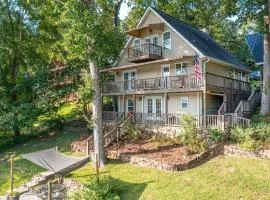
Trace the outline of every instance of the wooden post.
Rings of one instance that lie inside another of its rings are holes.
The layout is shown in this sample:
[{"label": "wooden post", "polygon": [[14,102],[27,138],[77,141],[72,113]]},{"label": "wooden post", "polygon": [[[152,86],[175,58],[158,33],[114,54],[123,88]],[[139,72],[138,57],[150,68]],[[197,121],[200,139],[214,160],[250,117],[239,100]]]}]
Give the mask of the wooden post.
[{"label": "wooden post", "polygon": [[97,153],[96,156],[96,171],[97,181],[99,185],[99,161]]},{"label": "wooden post", "polygon": [[86,155],[89,156],[89,138],[86,142]]},{"label": "wooden post", "polygon": [[52,186],[51,181],[48,181],[48,200],[52,200]]},{"label": "wooden post", "polygon": [[167,124],[168,110],[168,104],[167,100],[168,102],[167,96],[167,92],[165,92],[164,95],[164,111],[165,117],[164,115],[165,124]]},{"label": "wooden post", "polygon": [[10,192],[13,193],[13,183],[14,179],[13,174],[13,167],[14,161],[14,157],[12,154],[11,159],[10,174]]}]

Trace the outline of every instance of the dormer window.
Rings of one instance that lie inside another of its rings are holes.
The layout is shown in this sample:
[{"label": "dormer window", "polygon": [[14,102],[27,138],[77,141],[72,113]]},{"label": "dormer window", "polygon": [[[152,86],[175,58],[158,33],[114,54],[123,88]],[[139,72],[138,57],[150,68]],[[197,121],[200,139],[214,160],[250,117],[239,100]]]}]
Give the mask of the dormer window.
[{"label": "dormer window", "polygon": [[151,37],[147,37],[145,41],[147,42],[145,43],[149,43],[157,45],[159,44],[159,37],[157,36],[149,36]]},{"label": "dormer window", "polygon": [[163,34],[163,47],[166,49],[171,49],[171,32],[169,31],[165,32]]},{"label": "dormer window", "polygon": [[159,43],[158,39],[160,38],[157,37],[153,37],[153,44],[158,45]]}]

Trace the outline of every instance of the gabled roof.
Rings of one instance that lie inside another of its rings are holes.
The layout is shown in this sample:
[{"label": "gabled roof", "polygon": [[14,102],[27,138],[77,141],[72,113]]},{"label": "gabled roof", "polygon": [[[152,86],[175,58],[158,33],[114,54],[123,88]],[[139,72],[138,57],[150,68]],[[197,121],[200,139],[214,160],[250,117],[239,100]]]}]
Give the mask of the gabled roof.
[{"label": "gabled roof", "polygon": [[263,63],[264,50],[263,49],[263,34],[259,33],[255,33],[246,36],[246,40],[249,47],[249,49],[254,59],[257,64],[262,63]]},{"label": "gabled roof", "polygon": [[210,35],[183,22],[155,8],[151,7],[151,9],[155,12],[162,18],[171,26],[181,35],[194,47],[202,54],[211,58],[213,58],[233,65],[234,66],[244,70],[248,70],[247,69],[240,61],[240,60],[227,51],[222,47],[213,39],[212,39]]}]

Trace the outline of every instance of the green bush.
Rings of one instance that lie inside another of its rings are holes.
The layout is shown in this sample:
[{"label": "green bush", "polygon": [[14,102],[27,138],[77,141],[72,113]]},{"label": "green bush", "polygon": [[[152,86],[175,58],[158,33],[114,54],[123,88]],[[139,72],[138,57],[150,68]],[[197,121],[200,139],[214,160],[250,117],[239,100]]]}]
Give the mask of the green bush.
[{"label": "green bush", "polygon": [[120,200],[120,196],[118,195],[117,190],[114,189],[112,183],[110,183],[110,179],[107,177],[103,177],[105,178],[100,179],[98,184],[97,179],[93,179],[89,184],[85,185],[85,186],[82,191],[78,191],[73,193],[69,195],[68,199],[71,200]]},{"label": "green bush", "polygon": [[207,141],[197,135],[196,119],[193,115],[189,114],[185,114],[181,119],[181,124],[184,130],[184,132],[183,134],[179,136],[180,141],[185,145],[187,146],[189,153],[193,154],[194,153],[200,153],[206,150],[207,150],[208,146]]},{"label": "green bush", "polygon": [[237,143],[239,143],[239,145],[245,149],[252,151],[257,150],[261,148],[265,145],[269,145],[270,143],[270,124],[266,123],[260,123],[248,128],[236,127],[232,129],[231,138],[231,139]]},{"label": "green bush", "polygon": [[164,134],[155,134],[151,139],[151,140],[154,144],[155,146],[159,148],[159,147],[171,145],[179,144],[179,142],[176,138],[172,138],[167,136]]},{"label": "green bush", "polygon": [[9,132],[1,132],[0,130],[0,150],[10,146],[14,144],[15,140],[14,142],[14,137],[15,137],[13,133]]},{"label": "green bush", "polygon": [[214,142],[221,142],[223,138],[224,133],[220,130],[216,128],[212,128],[208,129],[208,131],[209,139]]},{"label": "green bush", "polygon": [[135,140],[139,140],[141,137],[141,133],[140,129],[136,126],[131,121],[127,121],[125,125],[124,126],[124,130],[126,134],[128,139]]}]

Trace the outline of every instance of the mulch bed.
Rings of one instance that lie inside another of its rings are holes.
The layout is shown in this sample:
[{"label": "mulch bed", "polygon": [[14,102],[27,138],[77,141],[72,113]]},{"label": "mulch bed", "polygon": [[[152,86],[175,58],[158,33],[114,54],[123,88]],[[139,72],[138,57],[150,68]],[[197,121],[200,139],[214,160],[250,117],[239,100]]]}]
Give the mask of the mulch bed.
[{"label": "mulch bed", "polygon": [[108,148],[107,151],[110,154],[125,154],[147,158],[147,159],[152,160],[165,162],[173,164],[181,164],[186,163],[194,159],[200,155],[201,154],[195,154],[189,155],[187,150],[184,146],[180,145],[164,145],[160,147],[156,147],[158,146],[150,140],[141,140],[137,141],[123,141]]}]

